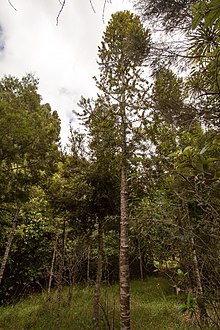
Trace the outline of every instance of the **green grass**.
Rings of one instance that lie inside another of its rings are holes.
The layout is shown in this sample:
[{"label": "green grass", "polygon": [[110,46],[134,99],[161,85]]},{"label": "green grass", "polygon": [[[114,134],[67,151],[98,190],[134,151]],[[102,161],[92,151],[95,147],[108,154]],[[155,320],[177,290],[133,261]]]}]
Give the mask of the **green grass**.
[{"label": "green grass", "polygon": [[[177,308],[178,302],[173,292],[173,288],[169,284],[166,279],[160,278],[150,278],[142,282],[134,280],[131,284],[131,322],[132,330],[156,330],[165,329],[173,330],[196,329],[195,324],[193,325],[185,321],[183,316],[177,313]],[[57,295],[55,290],[51,295],[49,300],[46,294],[32,296],[19,302],[13,306],[0,307],[0,330],[55,330],[57,317]],[[93,290],[92,286],[77,286],[74,290],[72,300],[70,304],[68,302],[68,288],[64,288],[62,292],[62,306],[60,312],[60,330],[93,330],[92,320]],[[102,310],[101,314],[102,330],[108,329],[107,324],[107,319],[111,326],[114,319],[115,330],[120,329],[119,324],[119,308],[118,285],[104,286],[102,292]]]},{"label": "green grass", "polygon": [[179,303],[174,293],[173,288],[169,284],[166,279],[162,278],[151,278],[143,282],[135,282],[131,290],[132,301],[131,308],[131,312],[132,328],[136,330],[143,330],[148,329],[157,330],[161,329],[166,330],[179,329],[196,329],[195,324],[190,326],[189,322],[184,321],[184,317],[177,312],[177,307]]}]

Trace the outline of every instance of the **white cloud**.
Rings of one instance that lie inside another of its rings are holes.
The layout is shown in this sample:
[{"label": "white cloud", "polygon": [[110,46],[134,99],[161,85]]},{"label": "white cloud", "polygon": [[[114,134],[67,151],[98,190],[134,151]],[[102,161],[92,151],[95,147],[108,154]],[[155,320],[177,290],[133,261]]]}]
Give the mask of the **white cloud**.
[{"label": "white cloud", "polygon": [[[76,108],[81,95],[87,96],[95,96],[95,85],[92,78],[97,72],[97,48],[101,40],[101,37],[106,25],[102,22],[103,6],[104,0],[92,0],[96,13],[94,13],[91,7],[89,0],[67,0],[59,19],[59,23],[56,27],[56,18],[60,8],[60,4],[59,0],[39,0],[35,1],[25,0],[10,0],[17,11],[12,8],[6,0],[1,4],[0,23],[3,33],[0,32],[0,46],[5,41],[3,52],[0,51],[0,67],[1,77],[5,74],[9,74],[20,77],[29,72],[34,73],[40,80],[39,91],[43,98],[43,102],[51,103],[52,109],[57,110],[62,122],[62,129],[61,134],[63,143],[66,143],[69,130],[69,120],[73,117],[72,110]],[[118,0],[107,1],[104,15],[106,24],[112,13],[119,10],[132,9],[132,5],[128,1]]]}]

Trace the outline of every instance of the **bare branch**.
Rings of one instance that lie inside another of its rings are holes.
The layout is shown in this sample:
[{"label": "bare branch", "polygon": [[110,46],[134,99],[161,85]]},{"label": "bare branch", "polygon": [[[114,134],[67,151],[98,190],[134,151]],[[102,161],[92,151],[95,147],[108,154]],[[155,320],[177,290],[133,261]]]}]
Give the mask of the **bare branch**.
[{"label": "bare branch", "polygon": [[151,49],[158,51],[162,52],[161,53],[160,55],[162,56],[171,57],[178,57],[188,59],[193,59],[208,58],[208,59],[213,57],[214,56],[202,55],[184,55],[177,52],[175,50],[171,50],[162,48],[152,45]]},{"label": "bare branch", "polygon": [[105,23],[104,20],[105,11],[107,0],[105,0],[104,3],[103,8],[102,19],[103,23]]},{"label": "bare branch", "polygon": [[[66,0],[62,0],[64,1],[62,3],[61,0],[58,0],[61,5],[61,7],[57,16],[56,20],[56,24],[58,27],[59,22],[59,18],[62,12],[66,2]],[[92,0],[89,0],[91,7],[94,13],[96,13]],[[107,0],[105,0],[103,11],[104,12],[105,5]],[[10,1],[8,0],[9,2],[10,4]]]},{"label": "bare branch", "polygon": [[94,13],[96,13],[95,9],[93,5],[92,0],[89,0],[91,7]]},{"label": "bare branch", "polygon": [[208,92],[198,95],[199,98],[206,96],[216,95],[220,95],[220,92]]},{"label": "bare branch", "polygon": [[107,2],[110,3],[112,3],[111,0],[107,1],[108,0],[104,0],[103,8],[102,19],[103,23],[105,23],[104,17],[105,19],[104,15],[105,17],[105,11]]},{"label": "bare branch", "polygon": [[59,18],[62,12],[65,5],[66,0],[63,0],[62,4],[61,2],[61,7],[56,19],[56,23],[57,21],[56,25],[58,26],[59,22]]},{"label": "bare branch", "polygon": [[11,2],[12,1],[8,0],[8,2],[12,8],[16,11],[17,11],[17,10]]}]

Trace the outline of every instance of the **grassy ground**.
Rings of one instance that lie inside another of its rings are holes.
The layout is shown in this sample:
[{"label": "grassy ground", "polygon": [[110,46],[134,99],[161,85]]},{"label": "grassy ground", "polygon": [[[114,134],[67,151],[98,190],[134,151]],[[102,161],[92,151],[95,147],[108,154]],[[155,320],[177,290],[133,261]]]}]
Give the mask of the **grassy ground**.
[{"label": "grassy ground", "polygon": [[[135,281],[131,283],[131,322],[132,330],[169,330],[186,330],[191,329],[195,330],[196,326],[189,323],[183,317],[177,313],[178,302],[173,290],[165,279],[161,278],[149,278],[143,282],[139,281]],[[57,327],[57,295],[54,291],[48,300],[47,294],[35,295],[19,302],[15,306],[0,307],[0,330],[55,330]],[[62,293],[62,306],[60,310],[60,330],[93,330],[92,320],[93,290],[92,286],[79,286],[74,289],[72,299],[70,303],[68,301],[68,288],[65,288]],[[114,322],[114,330],[120,329],[119,324],[119,308],[118,285],[105,286],[102,291],[102,312],[101,314],[102,330],[109,329],[113,329],[112,325]]]}]

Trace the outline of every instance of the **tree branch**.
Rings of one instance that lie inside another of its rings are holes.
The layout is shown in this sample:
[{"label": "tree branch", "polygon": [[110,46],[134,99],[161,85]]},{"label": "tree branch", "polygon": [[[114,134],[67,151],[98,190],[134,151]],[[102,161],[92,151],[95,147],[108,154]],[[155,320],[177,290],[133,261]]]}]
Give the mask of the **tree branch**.
[{"label": "tree branch", "polygon": [[12,8],[16,11],[17,11],[17,10],[11,2],[12,1],[8,0],[8,2]]},{"label": "tree branch", "polygon": [[89,0],[91,7],[94,13],[96,13],[95,9],[93,5],[92,0]]},{"label": "tree branch", "polygon": [[[152,49],[158,51],[163,52],[159,55],[169,57],[174,57],[174,56],[187,59],[191,59],[208,58],[212,58],[212,56],[202,55],[185,55],[177,53],[175,53],[174,49],[173,51],[168,49],[165,49],[154,46],[152,46]],[[166,54],[167,53],[169,54]]]},{"label": "tree branch", "polygon": [[103,23],[105,23],[104,19],[105,13],[105,11],[107,0],[105,0],[104,3],[103,8],[102,19]]},{"label": "tree branch", "polygon": [[65,5],[66,0],[63,0],[62,4],[60,1],[59,2],[61,3],[61,7],[56,19],[56,24],[58,27],[59,22],[59,18],[62,12]]}]

